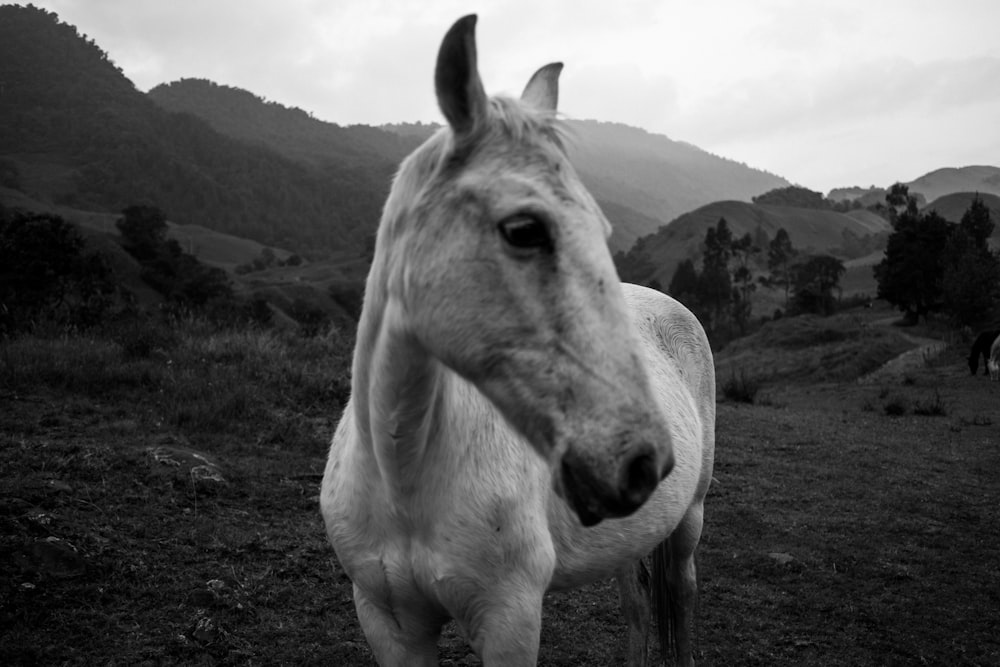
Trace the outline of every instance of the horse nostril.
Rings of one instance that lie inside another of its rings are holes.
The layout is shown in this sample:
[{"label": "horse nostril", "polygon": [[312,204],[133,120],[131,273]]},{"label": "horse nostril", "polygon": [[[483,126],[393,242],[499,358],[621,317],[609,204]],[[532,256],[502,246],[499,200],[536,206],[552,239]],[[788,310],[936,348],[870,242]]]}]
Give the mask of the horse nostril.
[{"label": "horse nostril", "polygon": [[657,472],[654,456],[648,453],[641,453],[626,464],[623,471],[620,491],[623,502],[632,509],[638,508],[649,496],[656,487],[660,478]]},{"label": "horse nostril", "polygon": [[675,463],[674,455],[672,450],[670,450],[665,458],[663,466],[660,472],[659,480],[661,481],[667,477],[670,474],[674,467]]}]

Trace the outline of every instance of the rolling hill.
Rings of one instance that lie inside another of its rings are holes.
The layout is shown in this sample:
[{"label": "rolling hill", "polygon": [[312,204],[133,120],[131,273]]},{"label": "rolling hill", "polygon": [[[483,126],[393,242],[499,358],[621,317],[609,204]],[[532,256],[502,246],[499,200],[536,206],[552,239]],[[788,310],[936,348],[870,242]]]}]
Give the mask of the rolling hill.
[{"label": "rolling hill", "polygon": [[715,226],[724,217],[735,238],[748,233],[756,239],[764,235],[771,240],[781,227],[787,231],[794,247],[804,253],[827,253],[845,259],[869,254],[878,243],[878,237],[889,232],[889,224],[883,218],[863,209],[844,214],[826,210],[753,204],[735,201],[724,201],[713,203],[681,216],[655,233],[639,240],[618,264],[636,267],[649,267],[644,275],[629,275],[629,279],[647,283],[654,280],[664,287],[669,285],[678,264],[685,259],[699,260],[707,228]]},{"label": "rolling hill", "polygon": [[[918,203],[922,208],[945,195],[964,192],[996,195],[1000,197],[1000,167],[990,166],[966,166],[957,168],[943,168],[932,171],[904,184],[908,186],[910,195],[916,197]],[[827,196],[831,201],[857,201],[864,207],[883,202],[890,183],[884,187],[871,186],[867,188],[854,186],[832,189]]]},{"label": "rolling hill", "polygon": [[951,222],[958,223],[969,208],[974,198],[978,195],[989,210],[995,225],[992,238],[1000,239],[1000,196],[981,192],[954,192],[939,197],[926,206],[922,210],[934,210],[945,219]]},{"label": "rolling hill", "polygon": [[927,201],[931,202],[945,195],[960,192],[975,192],[1000,196],[1000,167],[990,166],[968,166],[959,168],[942,168],[928,173],[908,183],[910,192],[923,194]]}]

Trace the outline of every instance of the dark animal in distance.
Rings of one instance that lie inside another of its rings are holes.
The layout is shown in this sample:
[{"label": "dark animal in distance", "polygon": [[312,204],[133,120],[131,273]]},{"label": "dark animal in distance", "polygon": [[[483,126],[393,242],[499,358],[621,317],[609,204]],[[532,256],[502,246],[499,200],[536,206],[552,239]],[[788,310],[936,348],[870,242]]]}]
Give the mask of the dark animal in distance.
[{"label": "dark animal in distance", "polygon": [[982,356],[984,367],[984,375],[989,373],[986,367],[989,356],[991,347],[993,343],[1000,335],[1000,330],[993,330],[983,332],[977,337],[971,348],[968,363],[971,375],[976,375],[979,363],[979,357]]}]

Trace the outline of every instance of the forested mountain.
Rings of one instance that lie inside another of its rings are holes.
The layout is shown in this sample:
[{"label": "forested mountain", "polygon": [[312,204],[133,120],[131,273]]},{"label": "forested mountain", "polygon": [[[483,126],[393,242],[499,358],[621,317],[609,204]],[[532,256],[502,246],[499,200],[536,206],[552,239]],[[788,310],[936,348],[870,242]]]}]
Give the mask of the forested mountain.
[{"label": "forested mountain", "polygon": [[118,211],[133,203],[156,204],[175,222],[198,224],[314,255],[327,251],[360,252],[377,224],[393,161],[376,155],[357,168],[344,165],[312,165],[224,135],[193,115],[166,111],[136,89],[102,50],[52,13],[34,7],[0,6],[0,128],[0,184],[18,189],[38,199],[83,209]]},{"label": "forested mountain", "polygon": [[190,113],[206,121],[217,131],[250,144],[265,146],[289,158],[314,164],[379,175],[381,182],[403,158],[420,144],[423,138],[363,125],[344,127],[317,119],[303,109],[286,107],[274,101],[267,101],[243,89],[222,85],[203,79],[184,79],[154,87],[147,94],[156,104],[169,111]]},{"label": "forested mountain", "polygon": [[660,221],[656,227],[621,226],[616,228],[610,244],[615,251],[631,247],[637,238],[655,232],[660,225],[668,223],[680,215],[715,201],[726,200],[750,201],[752,197],[789,184],[784,178],[709,153],[692,145],[621,124],[586,120],[571,122],[571,157],[584,183],[599,202],[608,202],[629,208],[650,219]]}]

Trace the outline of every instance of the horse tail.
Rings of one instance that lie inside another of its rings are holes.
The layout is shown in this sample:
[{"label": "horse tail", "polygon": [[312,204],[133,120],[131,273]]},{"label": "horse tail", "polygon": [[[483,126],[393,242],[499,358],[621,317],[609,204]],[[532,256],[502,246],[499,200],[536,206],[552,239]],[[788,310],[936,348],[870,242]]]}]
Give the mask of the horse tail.
[{"label": "horse tail", "polygon": [[653,610],[656,620],[658,636],[663,662],[666,663],[669,655],[675,662],[677,653],[675,625],[677,621],[675,614],[675,606],[672,599],[674,594],[669,583],[669,572],[671,561],[669,541],[666,539],[655,547],[651,555],[652,567],[651,577]]}]

